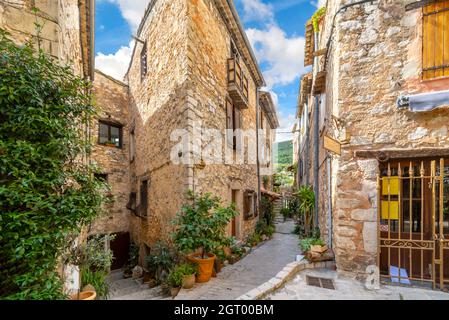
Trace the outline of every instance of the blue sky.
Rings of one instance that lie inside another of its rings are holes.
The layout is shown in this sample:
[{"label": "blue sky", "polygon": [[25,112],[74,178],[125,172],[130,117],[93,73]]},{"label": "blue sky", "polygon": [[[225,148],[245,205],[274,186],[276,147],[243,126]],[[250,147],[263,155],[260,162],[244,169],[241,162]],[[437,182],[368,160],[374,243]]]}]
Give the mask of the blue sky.
[{"label": "blue sky", "polygon": [[[290,131],[293,125],[300,75],[305,71],[303,65],[304,29],[305,23],[317,9],[317,1],[324,2],[321,0],[234,0],[237,9],[249,39],[252,44],[268,85],[267,89],[273,92],[278,109],[281,125],[279,132]],[[96,0],[96,63],[98,68],[108,74],[120,78],[126,69],[132,50],[131,35],[136,30],[148,0]],[[292,135],[279,133],[277,137],[279,141],[289,139]]]}]

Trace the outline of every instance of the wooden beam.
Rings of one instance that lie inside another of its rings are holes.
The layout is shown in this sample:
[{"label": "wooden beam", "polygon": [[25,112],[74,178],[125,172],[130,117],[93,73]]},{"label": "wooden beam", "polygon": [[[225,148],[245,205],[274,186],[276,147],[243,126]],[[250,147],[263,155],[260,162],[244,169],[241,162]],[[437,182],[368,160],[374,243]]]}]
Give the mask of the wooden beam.
[{"label": "wooden beam", "polygon": [[325,48],[314,52],[313,56],[316,57],[318,57],[326,54],[327,52],[327,48]]},{"label": "wooden beam", "polygon": [[449,157],[449,148],[418,148],[416,149],[402,149],[380,150],[360,150],[354,151],[354,156],[360,158],[373,159],[377,159],[382,162],[387,161],[393,159],[402,159],[419,158],[442,157]]}]

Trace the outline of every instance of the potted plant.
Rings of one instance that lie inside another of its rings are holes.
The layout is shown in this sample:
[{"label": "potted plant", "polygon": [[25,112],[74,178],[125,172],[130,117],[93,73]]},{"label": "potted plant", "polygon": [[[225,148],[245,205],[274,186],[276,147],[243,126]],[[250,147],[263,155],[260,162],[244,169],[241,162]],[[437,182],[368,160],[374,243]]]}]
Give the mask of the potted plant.
[{"label": "potted plant", "polygon": [[104,298],[108,296],[109,290],[106,280],[109,273],[110,268],[113,258],[112,250],[105,248],[105,244],[115,238],[109,235],[105,236],[99,236],[94,236],[86,242],[77,246],[71,247],[68,253],[67,252],[66,263],[79,267],[80,273],[80,280],[81,288],[92,287],[96,290],[79,291],[77,294],[70,296],[70,300],[94,300],[97,298]]},{"label": "potted plant", "polygon": [[209,194],[202,196],[197,195],[189,190],[188,197],[192,204],[184,205],[181,210],[177,215],[173,222],[175,226],[175,231],[172,235],[174,243],[181,252],[185,253],[190,261],[198,265],[198,276],[195,280],[200,283],[209,281],[212,275],[214,263],[216,257],[214,253],[217,249],[229,242],[229,237],[226,236],[226,228],[229,223],[237,214],[234,205],[223,207],[220,204],[222,200],[218,197],[214,197]]},{"label": "potted plant", "polygon": [[175,298],[178,294],[181,288],[183,281],[183,274],[180,270],[176,268],[176,269],[170,272],[167,278],[167,282],[170,287],[170,291],[172,298]]},{"label": "potted plant", "polygon": [[198,266],[194,264],[190,263],[184,263],[175,268],[174,272],[179,274],[181,275],[182,283],[182,288],[187,289],[192,289],[194,285],[196,280],[196,276],[198,273]]},{"label": "potted plant", "polygon": [[116,143],[115,143],[111,141],[107,141],[103,144],[106,146],[111,147],[116,147]]},{"label": "potted plant", "polygon": [[152,248],[149,255],[146,256],[145,261],[147,269],[152,277],[154,278],[156,284],[160,284],[163,283],[167,276],[176,264],[177,258],[176,252],[165,242],[159,240]]}]

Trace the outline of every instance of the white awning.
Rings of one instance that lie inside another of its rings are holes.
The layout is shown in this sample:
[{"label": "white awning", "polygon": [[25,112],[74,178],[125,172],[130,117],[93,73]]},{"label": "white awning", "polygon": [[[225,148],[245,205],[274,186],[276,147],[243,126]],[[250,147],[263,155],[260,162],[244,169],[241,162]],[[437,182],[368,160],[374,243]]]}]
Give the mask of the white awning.
[{"label": "white awning", "polygon": [[405,96],[401,96],[398,100],[397,104],[399,109],[408,108],[413,112],[424,112],[433,110],[439,107],[445,106],[449,106],[449,89],[448,91],[444,91],[425,93],[414,95]]}]

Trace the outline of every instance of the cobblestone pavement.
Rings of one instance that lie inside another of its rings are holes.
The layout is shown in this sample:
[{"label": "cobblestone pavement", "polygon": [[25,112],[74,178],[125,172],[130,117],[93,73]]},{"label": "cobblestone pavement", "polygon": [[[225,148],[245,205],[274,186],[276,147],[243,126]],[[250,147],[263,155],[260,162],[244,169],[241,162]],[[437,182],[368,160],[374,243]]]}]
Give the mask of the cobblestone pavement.
[{"label": "cobblestone pavement", "polygon": [[[382,285],[380,290],[367,290],[363,283],[350,279],[339,276],[336,271],[321,269],[312,270],[312,268],[301,272],[283,288],[268,296],[266,300],[449,300],[449,294],[424,288],[393,286]],[[334,279],[335,286],[335,290],[320,288],[306,285],[306,275],[330,279]]]},{"label": "cobblestone pavement", "polygon": [[268,241],[253,251],[243,259],[235,264],[224,267],[217,277],[204,284],[196,284],[194,288],[189,290],[181,290],[180,294],[175,298],[178,300],[232,300],[268,281],[284,268],[289,263],[295,261],[296,255],[300,254],[298,237],[290,232],[294,229],[294,222],[289,220],[285,222],[278,221],[276,231],[272,240]]}]

